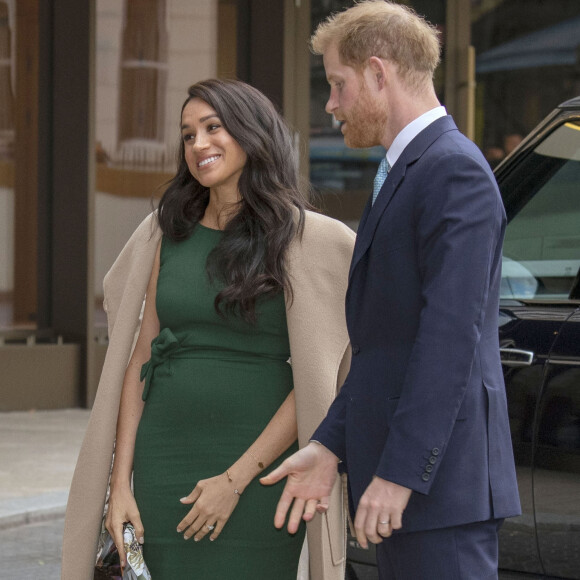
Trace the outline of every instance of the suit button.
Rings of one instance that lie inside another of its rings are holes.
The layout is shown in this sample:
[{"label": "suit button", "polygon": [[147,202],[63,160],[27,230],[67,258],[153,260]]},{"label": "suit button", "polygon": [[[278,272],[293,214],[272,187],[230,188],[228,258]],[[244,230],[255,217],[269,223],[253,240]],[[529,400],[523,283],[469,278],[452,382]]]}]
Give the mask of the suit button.
[{"label": "suit button", "polygon": [[359,345],[352,345],[352,352],[355,356],[356,355],[360,352],[360,349]]},{"label": "suit button", "polygon": [[440,451],[437,447],[433,448],[431,453],[435,456],[439,455]]},{"label": "suit button", "polygon": [[433,469],[433,466],[431,464],[427,464],[425,467],[425,471],[428,473],[431,473]]},{"label": "suit button", "polygon": [[436,457],[432,456],[428,458],[430,459],[428,460],[431,465],[434,465],[436,463],[437,459]]},{"label": "suit button", "polygon": [[430,477],[429,473],[423,473],[421,477],[423,481],[427,482],[430,478]]}]

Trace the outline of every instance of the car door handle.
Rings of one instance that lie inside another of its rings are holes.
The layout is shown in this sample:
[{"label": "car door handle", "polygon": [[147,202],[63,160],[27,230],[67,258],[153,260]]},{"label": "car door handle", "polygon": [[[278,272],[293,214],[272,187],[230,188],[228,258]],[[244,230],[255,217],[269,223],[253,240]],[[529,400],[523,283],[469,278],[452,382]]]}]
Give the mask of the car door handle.
[{"label": "car door handle", "polygon": [[510,367],[522,367],[529,366],[532,364],[534,357],[534,353],[531,351],[509,348],[500,348],[501,364]]}]

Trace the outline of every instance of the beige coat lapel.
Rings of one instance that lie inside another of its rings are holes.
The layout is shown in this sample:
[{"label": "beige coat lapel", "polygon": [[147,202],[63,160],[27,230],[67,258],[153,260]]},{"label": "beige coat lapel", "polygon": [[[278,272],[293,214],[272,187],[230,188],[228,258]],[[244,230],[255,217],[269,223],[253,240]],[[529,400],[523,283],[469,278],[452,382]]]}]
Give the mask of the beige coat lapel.
[{"label": "beige coat lapel", "polygon": [[[160,235],[155,219],[151,214],[137,229],[105,278],[105,302],[109,323],[109,345],[95,401],[72,481],[67,508],[63,543],[62,580],[92,580],[97,544],[108,483],[122,382],[134,342],[144,297]],[[288,257],[294,297],[287,310],[287,316],[297,405],[299,440],[303,446],[324,417],[348,366],[347,335],[344,317],[344,301],[350,261],[355,235],[343,224],[308,211],[303,239],[292,242]],[[341,489],[337,479],[328,516],[317,518],[308,527],[311,580],[337,580],[343,578],[345,554],[345,515]],[[337,374],[343,375],[341,380],[337,380]]]},{"label": "beige coat lapel", "polygon": [[109,329],[109,343],[95,400],[71,484],[65,519],[61,574],[62,580],[89,580],[93,578],[96,548],[100,530],[112,457],[121,390],[125,371],[130,357],[140,317],[143,301],[160,235],[151,214],[138,228],[128,242],[105,279],[105,309],[108,315]]},{"label": "beige coat lapel", "polygon": [[[303,237],[294,241],[289,252],[289,268],[293,290],[293,299],[287,311],[287,316],[295,390],[299,439],[300,446],[305,446],[324,417],[345,377],[345,370],[350,364],[350,352],[345,320],[344,305],[354,234],[344,225],[318,214],[308,213]],[[337,477],[328,513],[308,524],[308,536],[311,578],[327,580],[344,577],[344,564],[346,557],[346,511],[340,477]],[[342,373],[338,372],[343,362]]]}]

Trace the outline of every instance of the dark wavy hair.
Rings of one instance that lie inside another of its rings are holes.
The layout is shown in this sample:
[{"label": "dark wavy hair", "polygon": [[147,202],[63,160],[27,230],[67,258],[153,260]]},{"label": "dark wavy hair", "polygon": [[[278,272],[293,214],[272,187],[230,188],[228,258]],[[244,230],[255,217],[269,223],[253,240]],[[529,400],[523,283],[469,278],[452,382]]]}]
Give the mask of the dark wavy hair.
[{"label": "dark wavy hair", "polygon": [[[270,100],[258,90],[240,81],[210,79],[192,85],[182,109],[194,98],[200,98],[215,110],[223,126],[248,156],[240,177],[238,186],[241,199],[236,214],[228,221],[221,240],[208,257],[206,267],[210,280],[220,280],[225,286],[216,297],[214,305],[220,315],[237,314],[250,323],[256,321],[256,300],[263,295],[288,290],[291,296],[292,290],[286,267],[286,254],[290,243],[295,236],[302,234],[305,208],[311,208],[299,187],[298,158],[289,128]],[[203,216],[209,201],[209,189],[201,185],[191,174],[185,160],[184,141],[180,139],[177,173],[169,182],[158,208],[158,219],[164,235],[175,242],[187,239]]]}]

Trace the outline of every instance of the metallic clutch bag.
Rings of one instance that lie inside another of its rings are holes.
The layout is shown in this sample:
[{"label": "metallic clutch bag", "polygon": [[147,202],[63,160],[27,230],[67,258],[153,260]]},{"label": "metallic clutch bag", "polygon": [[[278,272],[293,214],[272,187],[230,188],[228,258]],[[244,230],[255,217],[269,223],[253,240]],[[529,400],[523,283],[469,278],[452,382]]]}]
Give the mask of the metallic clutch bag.
[{"label": "metallic clutch bag", "polygon": [[99,547],[97,555],[97,561],[95,567],[94,580],[152,580],[151,575],[144,561],[142,547],[137,540],[134,527],[130,523],[124,524],[123,539],[128,563],[122,575],[118,552],[114,542],[108,531],[103,527],[99,541]]}]

